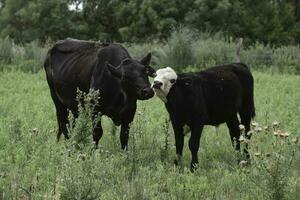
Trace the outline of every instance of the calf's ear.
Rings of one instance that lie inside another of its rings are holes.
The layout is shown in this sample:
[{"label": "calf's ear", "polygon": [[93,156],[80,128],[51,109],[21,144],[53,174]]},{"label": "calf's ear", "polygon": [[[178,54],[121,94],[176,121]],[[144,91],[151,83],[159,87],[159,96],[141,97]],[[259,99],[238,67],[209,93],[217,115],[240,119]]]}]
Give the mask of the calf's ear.
[{"label": "calf's ear", "polygon": [[143,65],[148,66],[150,64],[151,58],[151,53],[148,53],[147,56],[142,59],[141,59],[140,63]]},{"label": "calf's ear", "polygon": [[186,77],[182,78],[178,78],[177,81],[178,84],[186,86],[190,86],[193,85],[193,81],[192,78]]},{"label": "calf's ear", "polygon": [[108,69],[111,73],[112,75],[118,78],[122,78],[122,70],[120,66],[115,67],[115,66],[111,64],[107,61],[106,60],[106,65]]}]

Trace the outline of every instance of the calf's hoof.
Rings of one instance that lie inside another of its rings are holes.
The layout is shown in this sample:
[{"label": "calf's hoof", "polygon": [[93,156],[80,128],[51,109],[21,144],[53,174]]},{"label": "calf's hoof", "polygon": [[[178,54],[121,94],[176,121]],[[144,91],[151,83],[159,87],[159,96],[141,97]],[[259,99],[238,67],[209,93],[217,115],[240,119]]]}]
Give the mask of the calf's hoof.
[{"label": "calf's hoof", "polygon": [[198,168],[198,163],[191,163],[190,168],[190,170],[193,174]]}]

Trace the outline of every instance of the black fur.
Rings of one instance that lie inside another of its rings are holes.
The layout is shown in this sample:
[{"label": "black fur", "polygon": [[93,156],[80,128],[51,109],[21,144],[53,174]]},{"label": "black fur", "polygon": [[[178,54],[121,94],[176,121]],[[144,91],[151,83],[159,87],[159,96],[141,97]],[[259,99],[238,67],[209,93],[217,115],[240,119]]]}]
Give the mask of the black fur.
[{"label": "black fur", "polygon": [[[192,154],[191,171],[198,164],[198,152],[202,130],[204,125],[210,125],[217,126],[222,123],[226,123],[229,129],[232,142],[236,141],[236,150],[240,150],[240,144],[238,139],[240,138],[239,121],[237,115],[238,113],[241,119],[241,123],[245,126],[246,132],[250,131],[250,121],[255,115],[255,111],[253,95],[253,77],[247,66],[241,63],[234,63],[226,65],[218,66],[199,72],[193,73],[184,73],[178,74],[178,78],[176,82],[172,87],[167,97],[167,102],[165,105],[169,113],[175,136],[176,150],[178,157],[182,156],[182,152],[184,141],[183,126],[188,125],[191,130],[191,135],[189,141],[189,147]],[[244,149],[245,154],[249,159],[248,149]]]},{"label": "black fur", "polygon": [[[67,118],[69,109],[76,117],[78,114],[76,96],[77,88],[85,92],[89,92],[89,89],[99,90],[100,94],[100,100],[99,105],[94,112],[109,116],[116,125],[121,125],[121,130],[120,137],[122,148],[126,148],[128,141],[129,124],[133,121],[134,115],[136,111],[136,103],[138,98],[142,100],[151,98],[154,94],[150,86],[148,75],[150,76],[156,71],[149,66],[151,54],[148,54],[145,58],[140,61],[133,60],[128,52],[123,46],[116,44],[107,44],[69,39],[57,42],[49,51],[44,66],[49,87],[56,109],[57,119],[59,127],[57,138],[63,133],[67,139],[68,137],[66,125],[68,122]],[[100,121],[95,128],[93,133],[94,141],[98,144],[103,132]]]}]

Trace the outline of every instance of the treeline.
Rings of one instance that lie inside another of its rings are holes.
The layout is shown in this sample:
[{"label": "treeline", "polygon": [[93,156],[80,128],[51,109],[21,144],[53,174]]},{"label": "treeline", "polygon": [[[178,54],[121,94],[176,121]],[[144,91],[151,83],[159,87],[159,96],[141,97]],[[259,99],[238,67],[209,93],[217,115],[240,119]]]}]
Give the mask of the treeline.
[{"label": "treeline", "polygon": [[300,0],[50,0],[0,0],[0,37],[4,37],[9,36],[17,42],[29,42],[37,39],[43,42],[47,40],[55,40],[70,37],[105,41],[132,42],[163,40],[169,36],[173,29],[182,24],[201,32],[221,32],[226,37],[243,37],[246,44],[250,44],[256,41],[261,43],[278,45],[297,44],[300,40]]}]

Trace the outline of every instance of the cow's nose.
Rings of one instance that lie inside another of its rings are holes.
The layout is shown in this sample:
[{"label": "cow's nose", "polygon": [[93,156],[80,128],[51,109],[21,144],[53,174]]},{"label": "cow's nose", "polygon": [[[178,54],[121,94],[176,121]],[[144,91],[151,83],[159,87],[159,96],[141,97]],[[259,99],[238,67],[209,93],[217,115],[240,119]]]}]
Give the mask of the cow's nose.
[{"label": "cow's nose", "polygon": [[154,90],[153,92],[152,88],[148,87],[143,89],[142,90],[141,92],[143,97],[146,97],[149,98],[147,97],[151,98],[154,94]]},{"label": "cow's nose", "polygon": [[163,83],[159,81],[155,81],[154,80],[153,85],[152,87],[157,89],[161,89],[160,88],[163,84]]},{"label": "cow's nose", "polygon": [[142,94],[145,95],[146,95],[152,92],[152,89],[149,87],[142,89]]}]

